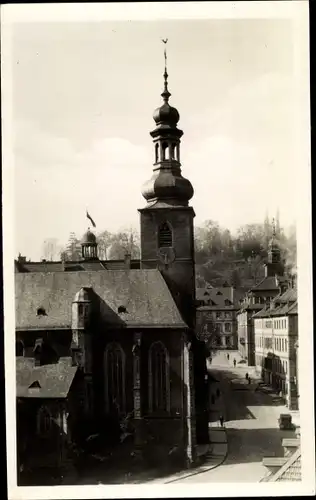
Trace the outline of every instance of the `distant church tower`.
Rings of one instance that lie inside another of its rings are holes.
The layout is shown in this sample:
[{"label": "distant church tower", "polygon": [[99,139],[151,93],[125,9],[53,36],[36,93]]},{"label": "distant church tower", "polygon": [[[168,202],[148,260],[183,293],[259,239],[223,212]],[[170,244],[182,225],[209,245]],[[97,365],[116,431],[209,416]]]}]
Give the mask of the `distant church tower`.
[{"label": "distant church tower", "polygon": [[280,248],[278,243],[276,240],[276,227],[274,218],[272,222],[273,230],[272,237],[269,243],[268,252],[268,261],[265,267],[265,275],[268,276],[280,275],[281,277],[284,273],[284,266],[282,262]]},{"label": "distant church tower", "polygon": [[181,313],[189,326],[193,327],[195,320],[195,289],[194,236],[193,221],[195,214],[193,208],[189,206],[189,201],[193,196],[194,191],[190,181],[184,178],[181,173],[180,152],[180,139],[184,133],[176,127],[180,117],[178,111],[169,104],[170,93],[168,89],[168,78],[165,50],[164,90],[161,95],[163,99],[163,104],[155,110],[153,117],[157,127],[150,133],[153,139],[154,149],[154,172],[150,180],[143,186],[142,193],[147,202],[146,208],[140,209],[141,245],[141,262],[142,268],[159,268],[165,279]]}]

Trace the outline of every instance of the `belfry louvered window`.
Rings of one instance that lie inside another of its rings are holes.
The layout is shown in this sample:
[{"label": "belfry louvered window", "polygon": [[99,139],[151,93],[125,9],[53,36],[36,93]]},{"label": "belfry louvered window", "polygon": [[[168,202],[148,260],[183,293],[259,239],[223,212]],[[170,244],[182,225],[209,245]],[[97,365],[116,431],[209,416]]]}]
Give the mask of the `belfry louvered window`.
[{"label": "belfry louvered window", "polygon": [[149,410],[152,412],[164,412],[170,410],[170,392],[169,369],[169,359],[168,352],[164,345],[160,342],[154,342],[149,351]]},{"label": "belfry louvered window", "polygon": [[160,248],[163,247],[171,247],[172,245],[172,232],[171,228],[167,222],[163,222],[159,227],[158,236],[158,244]]}]

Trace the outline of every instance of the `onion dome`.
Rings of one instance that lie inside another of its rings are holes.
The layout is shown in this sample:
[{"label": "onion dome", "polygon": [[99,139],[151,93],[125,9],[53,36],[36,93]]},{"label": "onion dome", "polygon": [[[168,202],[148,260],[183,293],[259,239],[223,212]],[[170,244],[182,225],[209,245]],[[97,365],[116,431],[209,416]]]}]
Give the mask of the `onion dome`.
[{"label": "onion dome", "polygon": [[143,186],[142,191],[143,196],[148,202],[156,200],[174,200],[182,204],[187,205],[189,200],[193,197],[194,191],[191,182],[182,176],[180,170],[178,172],[174,172],[167,170],[160,170],[153,175]]},{"label": "onion dome", "polygon": [[96,242],[96,236],[88,229],[86,233],[83,235],[81,243],[84,244],[95,244]]},{"label": "onion dome", "polygon": [[161,95],[163,98],[163,104],[155,110],[153,114],[153,118],[157,125],[162,124],[168,124],[174,127],[176,126],[180,118],[179,113],[177,109],[169,105],[169,98],[171,95],[168,89],[168,81],[167,83],[168,75],[165,67],[164,78],[164,90]]}]

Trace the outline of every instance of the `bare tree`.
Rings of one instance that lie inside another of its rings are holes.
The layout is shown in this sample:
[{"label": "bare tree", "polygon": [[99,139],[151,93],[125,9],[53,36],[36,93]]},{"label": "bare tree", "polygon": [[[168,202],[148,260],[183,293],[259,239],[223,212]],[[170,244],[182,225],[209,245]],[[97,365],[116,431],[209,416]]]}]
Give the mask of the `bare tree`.
[{"label": "bare tree", "polygon": [[58,240],[55,238],[48,238],[44,241],[42,249],[42,258],[48,261],[52,261],[58,259],[58,258],[60,251],[60,245],[58,244]]},{"label": "bare tree", "polygon": [[126,254],[130,254],[132,258],[137,259],[140,255],[140,251],[139,234],[134,228],[130,227],[130,228],[123,230],[116,234],[112,234],[111,241],[111,245],[108,252],[109,259],[123,259]]},{"label": "bare tree", "polygon": [[113,236],[109,231],[105,230],[100,233],[99,234],[97,238],[98,244],[98,255],[101,260],[107,260],[108,258],[108,252],[110,248],[112,243],[112,238]]}]

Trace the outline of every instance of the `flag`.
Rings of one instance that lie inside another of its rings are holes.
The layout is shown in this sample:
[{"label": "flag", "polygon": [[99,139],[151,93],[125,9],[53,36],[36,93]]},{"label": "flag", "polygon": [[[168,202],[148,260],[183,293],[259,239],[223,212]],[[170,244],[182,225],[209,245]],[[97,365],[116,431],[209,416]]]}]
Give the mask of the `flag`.
[{"label": "flag", "polygon": [[94,221],[90,215],[89,215],[88,211],[86,211],[86,215],[89,220],[90,220],[93,227],[96,227],[96,225]]}]

